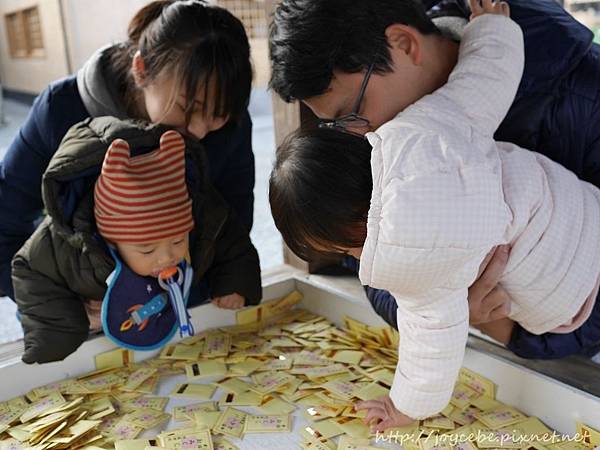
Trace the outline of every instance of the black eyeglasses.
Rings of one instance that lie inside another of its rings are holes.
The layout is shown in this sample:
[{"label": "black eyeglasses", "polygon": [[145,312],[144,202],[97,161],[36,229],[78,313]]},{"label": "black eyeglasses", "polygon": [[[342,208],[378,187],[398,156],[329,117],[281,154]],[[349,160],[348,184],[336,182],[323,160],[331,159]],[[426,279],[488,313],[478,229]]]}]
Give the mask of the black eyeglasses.
[{"label": "black eyeglasses", "polygon": [[364,78],[356,101],[351,113],[339,117],[334,119],[324,119],[320,121],[319,128],[326,128],[352,134],[358,134],[347,130],[350,128],[364,128],[369,126],[370,122],[368,119],[359,115],[361,106],[369,80],[374,68],[374,62],[369,67]]}]

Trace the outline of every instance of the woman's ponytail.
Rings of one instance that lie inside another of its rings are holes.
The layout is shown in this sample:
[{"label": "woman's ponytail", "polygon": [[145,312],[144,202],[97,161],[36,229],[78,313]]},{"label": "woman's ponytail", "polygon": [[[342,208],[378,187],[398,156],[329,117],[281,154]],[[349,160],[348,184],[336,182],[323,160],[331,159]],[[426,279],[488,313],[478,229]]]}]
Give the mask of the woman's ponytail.
[{"label": "woman's ponytail", "polygon": [[128,27],[128,39],[130,43],[137,46],[143,33],[155,20],[159,18],[165,8],[174,3],[174,0],[156,0],[141,8],[131,20]]}]

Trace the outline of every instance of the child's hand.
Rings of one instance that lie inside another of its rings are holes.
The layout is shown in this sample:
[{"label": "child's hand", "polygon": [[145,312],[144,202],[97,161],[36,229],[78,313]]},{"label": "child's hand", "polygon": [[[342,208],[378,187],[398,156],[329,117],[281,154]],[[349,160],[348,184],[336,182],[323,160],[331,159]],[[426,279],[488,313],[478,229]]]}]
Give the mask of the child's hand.
[{"label": "child's hand", "polygon": [[486,257],[486,260],[491,256],[483,272],[475,282],[468,288],[469,314],[469,320],[470,324],[475,326],[486,323],[505,318],[510,314],[511,306],[511,300],[508,294],[499,283],[509,260],[510,247],[508,245],[498,246],[497,248]]},{"label": "child's hand", "polygon": [[238,309],[242,308],[245,304],[245,298],[240,295],[236,293],[231,294],[220,297],[212,298],[212,303],[216,306],[220,308],[227,309]]},{"label": "child's hand", "polygon": [[472,13],[471,16],[471,21],[475,18],[484,14],[490,14],[503,15],[510,18],[510,9],[509,5],[505,1],[495,0],[470,0],[470,5]]},{"label": "child's hand", "polygon": [[414,423],[417,421],[409,417],[397,410],[388,395],[377,400],[374,400],[358,402],[355,406],[356,410],[368,410],[367,414],[364,421],[367,425],[374,421],[376,422],[372,429],[372,433],[377,431],[381,432],[389,428],[393,428],[406,426]]}]

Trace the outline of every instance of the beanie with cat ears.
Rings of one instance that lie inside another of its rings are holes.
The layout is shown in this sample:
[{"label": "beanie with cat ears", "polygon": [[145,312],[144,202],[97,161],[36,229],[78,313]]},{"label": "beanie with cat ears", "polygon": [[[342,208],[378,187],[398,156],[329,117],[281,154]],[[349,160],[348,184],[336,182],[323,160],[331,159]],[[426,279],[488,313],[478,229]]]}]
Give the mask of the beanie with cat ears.
[{"label": "beanie with cat ears", "polygon": [[102,237],[109,241],[117,243],[146,244],[172,238],[190,232],[193,227],[192,203],[188,193],[185,176],[185,143],[178,131],[166,131],[161,137],[159,149],[131,158],[129,144],[121,138],[113,141],[105,156],[100,175],[96,182],[94,193],[95,204],[94,211],[98,230]]}]

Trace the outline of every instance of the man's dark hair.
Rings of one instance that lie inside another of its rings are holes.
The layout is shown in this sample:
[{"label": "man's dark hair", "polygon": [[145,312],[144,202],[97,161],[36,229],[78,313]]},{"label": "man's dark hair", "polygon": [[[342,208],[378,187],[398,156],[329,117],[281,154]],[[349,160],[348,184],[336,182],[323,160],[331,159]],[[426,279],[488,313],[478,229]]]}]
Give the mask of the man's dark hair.
[{"label": "man's dark hair", "polygon": [[424,34],[440,33],[428,16],[420,0],[283,0],[276,8],[270,30],[270,40],[269,44],[272,67],[270,87],[286,101],[303,100],[324,93],[331,81],[335,69],[349,74],[364,71],[374,62],[374,70],[379,73],[390,72],[392,63],[385,31],[388,26],[396,23],[412,26]]},{"label": "man's dark hair", "polygon": [[372,181],[370,165],[371,145],[362,138],[328,129],[312,129],[295,132],[278,148],[274,167],[270,177],[269,199],[274,220],[286,243],[295,254],[307,260],[312,252],[335,253],[348,248],[362,247],[366,237],[366,225],[372,190]]}]

